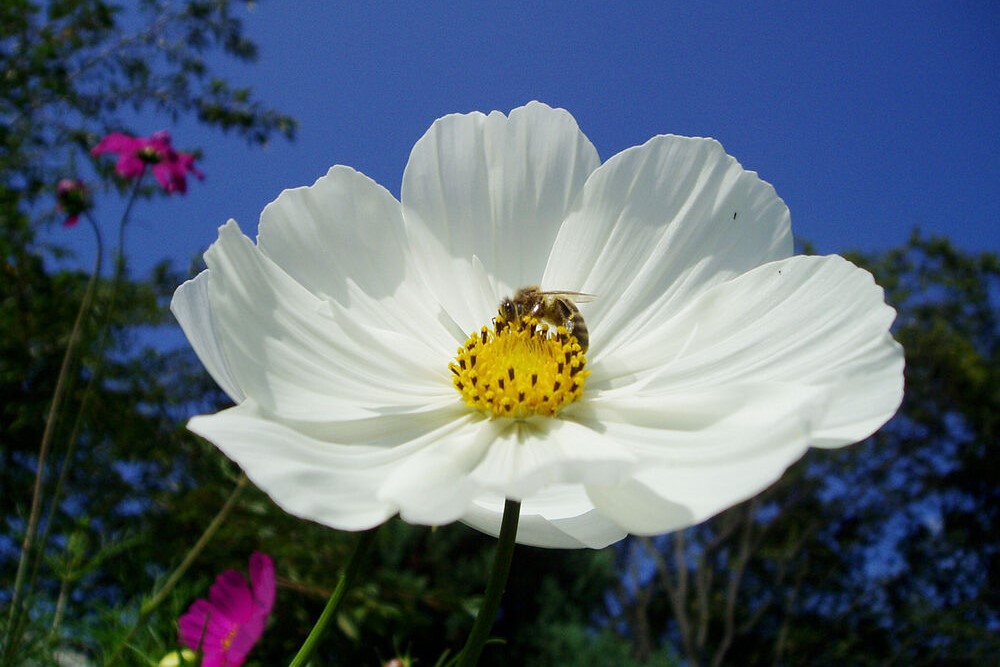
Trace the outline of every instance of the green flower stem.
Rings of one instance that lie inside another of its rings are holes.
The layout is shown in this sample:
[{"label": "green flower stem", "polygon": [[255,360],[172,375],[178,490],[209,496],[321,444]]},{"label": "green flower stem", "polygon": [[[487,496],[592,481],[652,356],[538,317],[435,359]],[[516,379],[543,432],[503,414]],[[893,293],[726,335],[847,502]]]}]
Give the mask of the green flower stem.
[{"label": "green flower stem", "polygon": [[110,657],[105,661],[105,665],[113,665],[120,657],[123,651],[147,618],[164,602],[169,594],[222,525],[224,521],[235,506],[239,498],[249,481],[244,473],[239,479],[235,487],[220,510],[198,540],[161,588],[155,593],[153,597],[141,605],[139,615],[128,634],[116,648]]},{"label": "green flower stem", "polygon": [[[41,442],[31,509],[18,567],[7,626],[10,633],[5,649],[3,665],[13,658],[21,632],[20,605],[19,596],[24,585],[41,509],[42,487],[45,466],[62,403],[70,382],[69,372],[77,346],[82,336],[82,325],[84,318],[92,308],[101,274],[104,251],[100,228],[88,212],[84,217],[92,227],[97,241],[95,264],[65,352]],[[95,370],[85,392],[53,495],[43,533],[38,542],[38,551],[26,588],[26,597],[30,596],[40,566],[60,495],[70,463],[83,414],[96,381],[103,358],[99,356]],[[131,211],[140,193],[145,174],[145,170],[135,181],[118,226],[118,244],[115,257],[115,266],[104,320],[97,330],[102,333],[96,350],[103,351],[108,337],[107,332],[117,292],[125,267],[124,256],[125,230]],[[55,622],[52,632],[59,626]]]},{"label": "green flower stem", "polygon": [[[61,494],[66,481],[76,447],[95,388],[99,381],[105,358],[101,353],[97,358],[89,380],[83,394],[72,431],[68,440],[67,449],[50,504],[49,512],[40,544],[44,545],[47,541],[48,532],[51,528]],[[117,249],[114,256],[115,266],[103,315],[103,319],[98,327],[100,336],[96,349],[102,353],[111,337],[110,332],[112,319],[119,289],[125,269],[125,229],[129,214],[140,190],[143,176],[139,176],[133,189],[125,211],[119,225]],[[88,219],[99,234],[96,223],[87,215]]]},{"label": "green flower stem", "polygon": [[30,510],[20,555],[10,604],[7,628],[9,633],[5,645],[2,664],[11,664],[20,638],[20,620],[21,595],[40,517],[44,471],[58,416],[70,379],[70,371],[78,344],[82,337],[83,324],[92,307],[101,271],[103,255],[102,239],[99,228],[88,215],[88,219],[94,230],[97,242],[95,264],[90,277],[67,343],[45,425],[40,446]]},{"label": "green flower stem", "polygon": [[491,573],[482,605],[477,615],[475,623],[460,656],[458,667],[473,667],[477,664],[484,645],[488,638],[495,619],[508,577],[514,549],[520,510],[520,502],[507,499],[505,504],[501,527]]},{"label": "green flower stem", "polygon": [[[48,542],[49,533],[54,526],[61,496],[71,465],[80,433],[93,391],[99,375],[99,371],[104,356],[99,356],[82,397],[73,428],[70,434],[57,481],[49,501],[49,509],[39,541],[39,552],[34,563],[28,585],[30,591],[38,577],[38,571],[44,559],[44,547]],[[107,311],[103,323],[97,327],[101,337],[96,349],[100,351],[104,350],[110,316]],[[102,256],[103,252],[99,227],[88,211],[84,215],[93,228],[98,238],[98,255]],[[61,615],[56,613],[50,631],[50,636],[54,638],[61,622]],[[99,258],[94,273],[101,274],[101,262]],[[113,294],[117,285],[117,275],[111,287]],[[64,581],[61,591],[67,587],[68,582]],[[120,245],[117,253],[123,252]],[[112,295],[110,302],[114,300]]]},{"label": "green flower stem", "polygon": [[374,540],[378,527],[362,532],[342,576],[318,620],[297,654],[288,667],[304,667],[315,649],[326,627],[332,618],[356,575],[364,555]]},{"label": "green flower stem", "polygon": [[[98,327],[100,337],[96,349],[99,354],[94,364],[91,375],[81,399],[73,429],[70,435],[59,475],[49,504],[50,508],[39,545],[47,544],[48,535],[53,525],[61,494],[70,469],[81,429],[87,413],[94,390],[99,381],[105,358],[102,353],[111,337],[110,330],[118,293],[126,267],[125,256],[125,231],[131,210],[141,190],[144,172],[136,181],[119,224],[117,248],[114,257],[115,266],[103,315],[103,319]],[[40,548],[30,580],[29,590],[37,577],[37,572],[42,560],[44,550]],[[55,615],[49,634],[54,637],[60,622],[60,615]],[[99,236],[99,228],[88,213],[87,218]],[[103,254],[99,244],[99,253]]]}]

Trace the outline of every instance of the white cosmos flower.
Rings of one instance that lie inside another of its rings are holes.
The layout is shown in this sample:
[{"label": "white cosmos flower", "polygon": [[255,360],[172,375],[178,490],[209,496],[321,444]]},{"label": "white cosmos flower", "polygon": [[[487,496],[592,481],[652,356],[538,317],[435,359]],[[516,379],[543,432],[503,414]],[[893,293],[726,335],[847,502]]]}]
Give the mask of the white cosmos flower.
[{"label": "white cosmos flower", "polygon": [[[312,186],[285,191],[262,212],[256,245],[230,220],[205,256],[209,269],[178,289],[172,307],[204,365],[238,406],[192,419],[189,427],[215,444],[286,511],[341,530],[375,527],[397,513],[407,522],[436,525],[458,520],[497,535],[505,497],[522,500],[518,542],[549,547],[603,547],[630,533],[655,534],[690,526],[763,490],[811,446],[833,449],[864,439],[889,419],[901,402],[903,355],[888,331],[895,314],[870,274],[837,256],[794,256],[788,209],[774,190],[709,139],[659,135],[602,163],[568,112],[533,103],[509,113],[449,115],[436,121],[414,147],[404,173],[400,202],[374,181],[347,167],[335,166]],[[503,298],[528,285],[594,294],[593,302],[578,305],[591,333],[583,393],[554,416],[497,417],[464,403],[449,367],[470,335],[490,327]]]}]

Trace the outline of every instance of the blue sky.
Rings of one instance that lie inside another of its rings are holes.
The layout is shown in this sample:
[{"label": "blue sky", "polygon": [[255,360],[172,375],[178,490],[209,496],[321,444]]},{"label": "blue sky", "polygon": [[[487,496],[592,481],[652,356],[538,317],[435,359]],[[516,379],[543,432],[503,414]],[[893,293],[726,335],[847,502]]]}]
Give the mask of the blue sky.
[{"label": "blue sky", "polygon": [[[715,137],[745,166],[772,183],[790,207],[796,237],[813,241],[821,252],[883,249],[903,243],[914,227],[951,237],[961,248],[1000,251],[1000,11],[994,2],[737,3],[481,2],[380,3],[282,2],[263,0],[251,12],[240,8],[247,34],[260,45],[260,61],[250,67],[217,59],[218,68],[235,83],[252,85],[258,97],[301,121],[298,139],[259,149],[186,121],[177,127],[155,116],[141,116],[134,129],[145,134],[169,126],[179,147],[204,149],[205,182],[191,185],[188,196],[138,206],[128,245],[133,269],[141,273],[157,260],[169,256],[183,265],[215,239],[217,227],[232,216],[253,237],[260,210],[284,188],[310,184],[334,164],[348,164],[397,193],[409,150],[434,119],[450,112],[509,110],[534,98],[570,110],[604,159],[661,132]],[[113,222],[121,207],[109,201],[96,212]],[[84,251],[86,227],[75,229]]]}]

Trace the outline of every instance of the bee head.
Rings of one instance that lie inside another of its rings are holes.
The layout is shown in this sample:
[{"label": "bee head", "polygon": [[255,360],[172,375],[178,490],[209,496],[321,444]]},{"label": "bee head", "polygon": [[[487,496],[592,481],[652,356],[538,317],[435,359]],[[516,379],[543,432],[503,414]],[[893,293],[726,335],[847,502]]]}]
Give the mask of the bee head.
[{"label": "bee head", "polygon": [[510,297],[505,297],[500,304],[499,310],[500,314],[504,320],[509,323],[514,322],[518,316],[516,307],[513,301]]}]

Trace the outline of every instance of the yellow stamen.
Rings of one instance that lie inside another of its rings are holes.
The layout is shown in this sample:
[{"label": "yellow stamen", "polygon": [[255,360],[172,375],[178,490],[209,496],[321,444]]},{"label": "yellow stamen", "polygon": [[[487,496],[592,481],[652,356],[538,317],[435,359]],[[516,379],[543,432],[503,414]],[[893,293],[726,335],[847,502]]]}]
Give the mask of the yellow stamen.
[{"label": "yellow stamen", "polygon": [[233,626],[227,634],[222,641],[222,647],[223,651],[228,651],[232,645],[239,631],[239,626]]},{"label": "yellow stamen", "polygon": [[508,324],[501,315],[494,319],[492,329],[484,326],[469,338],[449,366],[453,376],[453,383],[467,405],[499,417],[523,418],[532,415],[552,416],[582,396],[585,378],[591,373],[585,369],[586,359],[576,338],[560,325],[553,333],[536,318],[527,316]]},{"label": "yellow stamen", "polygon": [[164,160],[163,156],[153,147],[147,146],[138,151],[137,156],[144,162],[148,164],[156,164]]}]

